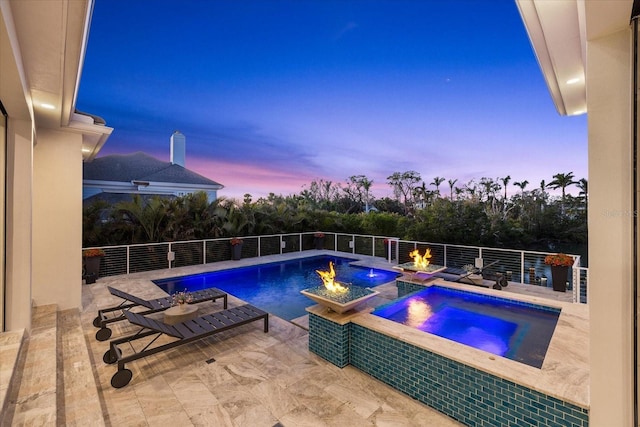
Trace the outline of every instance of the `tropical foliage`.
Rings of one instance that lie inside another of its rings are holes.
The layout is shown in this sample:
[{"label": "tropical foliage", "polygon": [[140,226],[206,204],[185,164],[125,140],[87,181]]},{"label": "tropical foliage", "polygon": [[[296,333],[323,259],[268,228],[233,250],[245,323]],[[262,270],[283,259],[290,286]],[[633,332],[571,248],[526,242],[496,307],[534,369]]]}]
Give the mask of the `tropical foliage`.
[{"label": "tropical foliage", "polygon": [[[286,196],[272,194],[254,201],[249,193],[242,201],[220,198],[209,204],[203,192],[175,198],[142,198],[136,195],[130,201],[108,206],[102,201],[84,209],[83,246],[96,246],[272,234],[321,230],[327,232],[356,233],[397,237],[401,239],[548,251],[566,250],[565,246],[585,244],[587,240],[586,208],[588,200],[586,179],[575,180],[573,173],[557,173],[547,185],[543,180],[539,187],[529,190],[529,180],[512,182],[520,190],[509,195],[506,188],[512,177],[496,178],[485,177],[458,185],[458,181],[436,176],[428,185],[415,170],[390,174],[387,183],[395,194],[393,198],[374,199],[370,192],[373,182],[363,175],[350,176],[344,185],[325,180],[313,181],[298,194]],[[581,191],[575,198],[565,190],[573,184]],[[449,194],[441,195],[441,187],[447,181]],[[561,190],[558,196],[549,193],[549,189]]]}]

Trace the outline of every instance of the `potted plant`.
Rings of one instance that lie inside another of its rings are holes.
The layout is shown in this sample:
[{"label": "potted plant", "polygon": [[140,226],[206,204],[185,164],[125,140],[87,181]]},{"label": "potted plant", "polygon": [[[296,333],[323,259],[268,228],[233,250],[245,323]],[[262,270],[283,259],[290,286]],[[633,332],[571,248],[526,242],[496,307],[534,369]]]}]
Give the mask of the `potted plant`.
[{"label": "potted plant", "polygon": [[325,234],[321,232],[315,232],[314,235],[314,247],[319,250],[324,248],[324,246]]},{"label": "potted plant", "polygon": [[230,242],[232,254],[232,260],[239,260],[241,259],[243,240],[239,238],[235,237],[231,239],[230,238]]},{"label": "potted plant", "polygon": [[552,281],[553,291],[566,292],[566,285],[569,267],[573,266],[574,258],[566,254],[561,253],[546,255],[544,262],[551,267]]},{"label": "potted plant", "polygon": [[193,300],[193,295],[185,289],[186,290],[174,293],[172,297],[173,301],[173,305],[176,306],[176,305],[180,307],[181,311],[183,311],[188,303],[191,303]]},{"label": "potted plant", "polygon": [[85,268],[85,283],[90,284],[95,283],[99,275],[101,260],[105,255],[104,250],[97,248],[87,249],[82,252],[84,260]]},{"label": "potted plant", "polygon": [[463,270],[467,273],[467,278],[472,284],[477,285],[483,285],[484,281],[482,275],[478,274],[478,270],[474,265],[470,264],[467,264],[463,266]]}]

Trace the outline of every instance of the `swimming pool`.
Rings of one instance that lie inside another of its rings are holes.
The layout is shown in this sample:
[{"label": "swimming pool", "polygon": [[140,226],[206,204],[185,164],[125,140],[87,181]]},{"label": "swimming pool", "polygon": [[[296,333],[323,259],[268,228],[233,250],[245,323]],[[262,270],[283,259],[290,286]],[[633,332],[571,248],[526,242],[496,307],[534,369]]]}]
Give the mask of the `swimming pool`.
[{"label": "swimming pool", "polygon": [[538,368],[542,366],[550,341],[555,329],[560,313],[559,309],[525,303],[437,286],[432,286],[426,289],[406,296],[376,309],[372,314],[399,323],[445,338]]},{"label": "swimming pool", "polygon": [[373,287],[392,281],[401,274],[394,272],[351,265],[356,259],[324,255],[299,259],[224,270],[152,281],[169,294],[184,290],[191,291],[215,287],[286,320],[291,320],[306,314],[305,308],[316,304],[299,292],[304,289],[316,286],[322,283],[315,270],[327,270],[330,261],[334,262],[337,280],[343,283],[367,287]]}]

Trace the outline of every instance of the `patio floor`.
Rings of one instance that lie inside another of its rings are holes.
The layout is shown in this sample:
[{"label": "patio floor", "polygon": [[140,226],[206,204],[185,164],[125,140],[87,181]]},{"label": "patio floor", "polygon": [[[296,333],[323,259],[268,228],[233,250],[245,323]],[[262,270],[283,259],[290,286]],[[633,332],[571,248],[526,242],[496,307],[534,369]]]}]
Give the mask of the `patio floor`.
[{"label": "patio floor", "polygon": [[[341,369],[308,351],[308,336],[304,318],[295,320],[298,325],[270,315],[270,331],[265,334],[262,330],[262,322],[257,322],[127,364],[134,373],[129,386],[119,389],[112,388],[109,381],[118,368],[101,361],[109,342],[98,342],[94,336],[97,330],[92,324],[98,309],[118,304],[120,300],[111,296],[106,287],[113,286],[144,298],[153,298],[166,295],[150,280],[306,256],[310,253],[295,253],[142,273],[101,278],[94,284],[83,286],[83,309],[80,314],[83,332],[92,366],[105,425],[143,426],[147,425],[250,426],[456,426],[461,424],[349,366]],[[510,285],[504,291],[531,293],[547,298],[570,300],[570,296],[539,287]],[[137,331],[127,321],[110,324],[114,338]],[[381,294],[373,304],[379,304],[395,298],[395,284],[381,286]],[[391,265],[378,258],[361,257],[365,266],[390,269]],[[222,302],[199,304],[200,313],[222,310]],[[239,305],[243,302],[229,295],[229,307]]]}]

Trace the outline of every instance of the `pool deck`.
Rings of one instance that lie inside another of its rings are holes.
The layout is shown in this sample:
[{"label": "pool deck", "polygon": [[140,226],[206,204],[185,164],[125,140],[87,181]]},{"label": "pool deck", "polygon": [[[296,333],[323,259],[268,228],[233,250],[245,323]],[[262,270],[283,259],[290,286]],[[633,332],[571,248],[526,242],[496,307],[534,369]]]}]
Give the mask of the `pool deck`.
[{"label": "pool deck", "polygon": [[[459,426],[457,422],[350,366],[341,369],[308,351],[308,315],[290,322],[270,315],[270,332],[263,334],[261,322],[250,324],[127,364],[133,372],[131,383],[122,389],[111,388],[110,380],[117,368],[101,361],[109,342],[99,342],[93,337],[97,329],[91,324],[99,309],[121,302],[107,291],[107,286],[112,286],[143,298],[166,296],[151,280],[324,254],[353,257],[349,254],[313,250],[306,252],[247,259],[102,278],[93,284],[83,286],[82,328],[89,352],[105,425],[284,426]],[[559,324],[563,332],[553,338],[543,369],[539,370],[505,359],[511,365],[509,374],[535,384],[546,392],[568,393],[577,404],[588,404],[588,319],[584,318],[587,306],[566,303],[572,296],[545,288],[512,284],[502,291],[470,287],[474,290],[539,301],[545,304],[571,306],[566,310],[579,312],[580,322],[570,317],[561,317]],[[397,297],[396,285],[391,283],[375,288],[381,293],[366,303],[371,308]],[[483,370],[502,363],[472,349],[464,358],[470,358]],[[382,259],[354,255],[364,266],[391,270],[393,266]],[[136,328],[124,321],[112,324],[113,338],[136,332]],[[199,304],[200,314],[223,309],[219,301]],[[568,367],[578,365],[579,375],[564,376]],[[468,352],[461,344],[455,344],[454,352],[461,354]],[[230,296],[229,307],[240,305],[242,301]],[[541,371],[555,371],[558,376],[550,377]],[[469,285],[456,285],[469,290]]]}]

